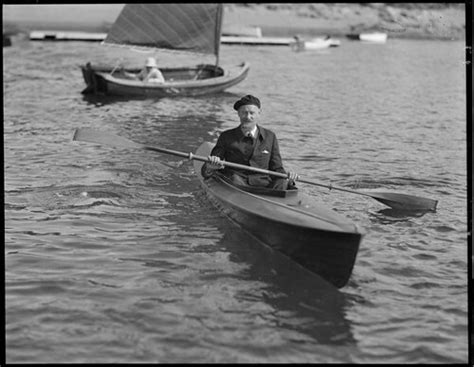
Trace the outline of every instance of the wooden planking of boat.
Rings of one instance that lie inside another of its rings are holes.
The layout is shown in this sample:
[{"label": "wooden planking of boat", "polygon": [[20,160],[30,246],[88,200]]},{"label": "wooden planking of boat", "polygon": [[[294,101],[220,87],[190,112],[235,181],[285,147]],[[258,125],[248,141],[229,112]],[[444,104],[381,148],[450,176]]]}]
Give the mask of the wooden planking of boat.
[{"label": "wooden planking of boat", "polygon": [[[164,97],[179,96],[194,96],[217,93],[222,91],[240,82],[247,76],[249,69],[248,63],[244,63],[225,69],[214,65],[204,64],[193,67],[159,68],[167,82],[161,83],[145,83],[139,80],[127,79],[122,77],[122,71],[116,70],[109,66],[103,65],[95,65],[93,66],[89,63],[82,67],[83,76],[88,87],[82,93],[100,93],[109,95],[124,96]],[[130,73],[139,73],[139,68],[129,68],[125,70]]]},{"label": "wooden planking of boat", "polygon": [[[209,178],[205,178],[201,175],[202,161],[194,160],[194,168],[202,186],[212,204],[220,210],[234,222],[261,242],[291,259],[306,269],[316,274],[339,289],[346,285],[352,273],[361,240],[363,235],[354,224],[347,219],[302,193],[300,189],[286,190],[271,190],[263,188],[252,188],[251,190],[231,184],[223,175],[217,174]],[[206,141],[196,150],[196,155],[209,156],[213,145]]]},{"label": "wooden planking of boat", "polygon": [[127,46],[131,48],[143,48],[172,51],[196,55],[214,55],[216,59],[215,65],[207,64],[166,68],[160,68],[165,79],[164,83],[148,82],[127,78],[125,72],[138,73],[142,67],[121,68],[88,62],[80,67],[87,87],[81,92],[85,94],[94,93],[122,96],[166,97],[179,96],[196,96],[221,92],[245,79],[249,71],[249,63],[243,62],[231,67],[219,67],[219,50],[222,26],[223,4],[161,3],[153,4],[126,4],[104,40],[104,44]]}]

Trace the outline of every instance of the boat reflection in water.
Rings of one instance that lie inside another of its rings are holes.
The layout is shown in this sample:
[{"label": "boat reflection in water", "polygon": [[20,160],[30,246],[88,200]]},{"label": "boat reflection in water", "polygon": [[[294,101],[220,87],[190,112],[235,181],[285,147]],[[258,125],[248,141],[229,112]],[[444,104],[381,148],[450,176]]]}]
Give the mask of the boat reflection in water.
[{"label": "boat reflection in water", "polygon": [[[232,262],[249,265],[242,272],[242,277],[252,281],[264,282],[264,287],[260,289],[258,297],[272,308],[273,312],[265,315],[266,319],[282,328],[309,336],[311,340],[303,339],[297,341],[324,344],[348,345],[356,343],[351,331],[350,321],[345,318],[345,310],[349,305],[347,296],[325,280],[303,268],[293,261],[278,252],[273,250],[242,230],[236,227],[227,229],[220,243],[230,254],[228,259]],[[249,297],[256,297],[255,289],[249,288]]]}]

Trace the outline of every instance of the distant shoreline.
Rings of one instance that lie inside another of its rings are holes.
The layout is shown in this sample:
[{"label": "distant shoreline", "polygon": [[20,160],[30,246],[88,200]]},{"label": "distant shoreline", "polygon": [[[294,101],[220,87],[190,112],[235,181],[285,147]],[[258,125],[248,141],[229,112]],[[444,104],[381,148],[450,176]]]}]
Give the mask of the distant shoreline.
[{"label": "distant shoreline", "polygon": [[[291,37],[298,35],[305,37],[315,37],[329,35],[333,37],[342,38],[346,37],[349,34],[358,34],[366,31],[359,30],[359,32],[350,30],[318,27],[289,27],[261,26],[263,36],[270,37]],[[415,32],[405,29],[395,30],[384,27],[379,27],[373,31],[388,33],[390,39],[403,39],[426,40],[464,40],[465,38],[464,34],[459,34],[455,36],[451,34],[443,35],[438,35],[428,34],[421,32]],[[367,32],[372,32],[372,30],[368,30]]]},{"label": "distant shoreline", "polygon": [[237,24],[244,26],[257,26],[261,28],[263,36],[290,37],[296,34],[311,36],[329,35],[339,37],[349,34],[376,31],[388,33],[389,38],[456,40],[465,39],[465,10],[463,4],[441,6],[429,8],[430,4],[414,4],[412,8],[395,7],[390,4],[369,3],[365,4],[322,3],[308,4],[261,4],[227,4],[224,15],[224,23]]},{"label": "distant shoreline", "polygon": [[[415,3],[395,6],[393,4],[371,3],[362,4],[340,3],[276,3],[240,4],[224,3],[223,29],[230,27],[260,27],[263,37],[292,37],[298,34],[302,36],[313,36],[330,35],[336,37],[343,37],[348,34],[355,34],[363,32],[378,31],[387,33],[389,38],[431,39],[448,40],[465,40],[465,28],[466,16],[463,2],[452,5]],[[123,4],[89,4],[83,5],[60,4],[56,5],[3,5],[3,35],[7,35],[35,30],[53,30],[95,32],[107,32],[122,9]]]}]

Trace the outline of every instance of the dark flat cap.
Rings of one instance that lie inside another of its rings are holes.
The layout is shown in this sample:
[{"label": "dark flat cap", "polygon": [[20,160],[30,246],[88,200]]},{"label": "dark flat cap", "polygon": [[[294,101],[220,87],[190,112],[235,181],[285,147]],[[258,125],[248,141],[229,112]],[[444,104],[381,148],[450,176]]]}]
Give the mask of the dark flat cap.
[{"label": "dark flat cap", "polygon": [[241,106],[246,105],[254,105],[258,107],[259,108],[261,108],[260,100],[258,98],[251,95],[246,95],[236,102],[235,103],[233,107],[234,109],[238,111]]}]

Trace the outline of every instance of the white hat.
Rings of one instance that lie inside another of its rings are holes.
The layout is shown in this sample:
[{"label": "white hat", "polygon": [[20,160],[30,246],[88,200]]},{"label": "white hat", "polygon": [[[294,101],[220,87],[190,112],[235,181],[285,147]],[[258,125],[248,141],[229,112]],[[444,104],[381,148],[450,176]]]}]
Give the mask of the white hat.
[{"label": "white hat", "polygon": [[157,64],[155,58],[151,57],[148,57],[145,66],[148,67],[157,67]]}]

